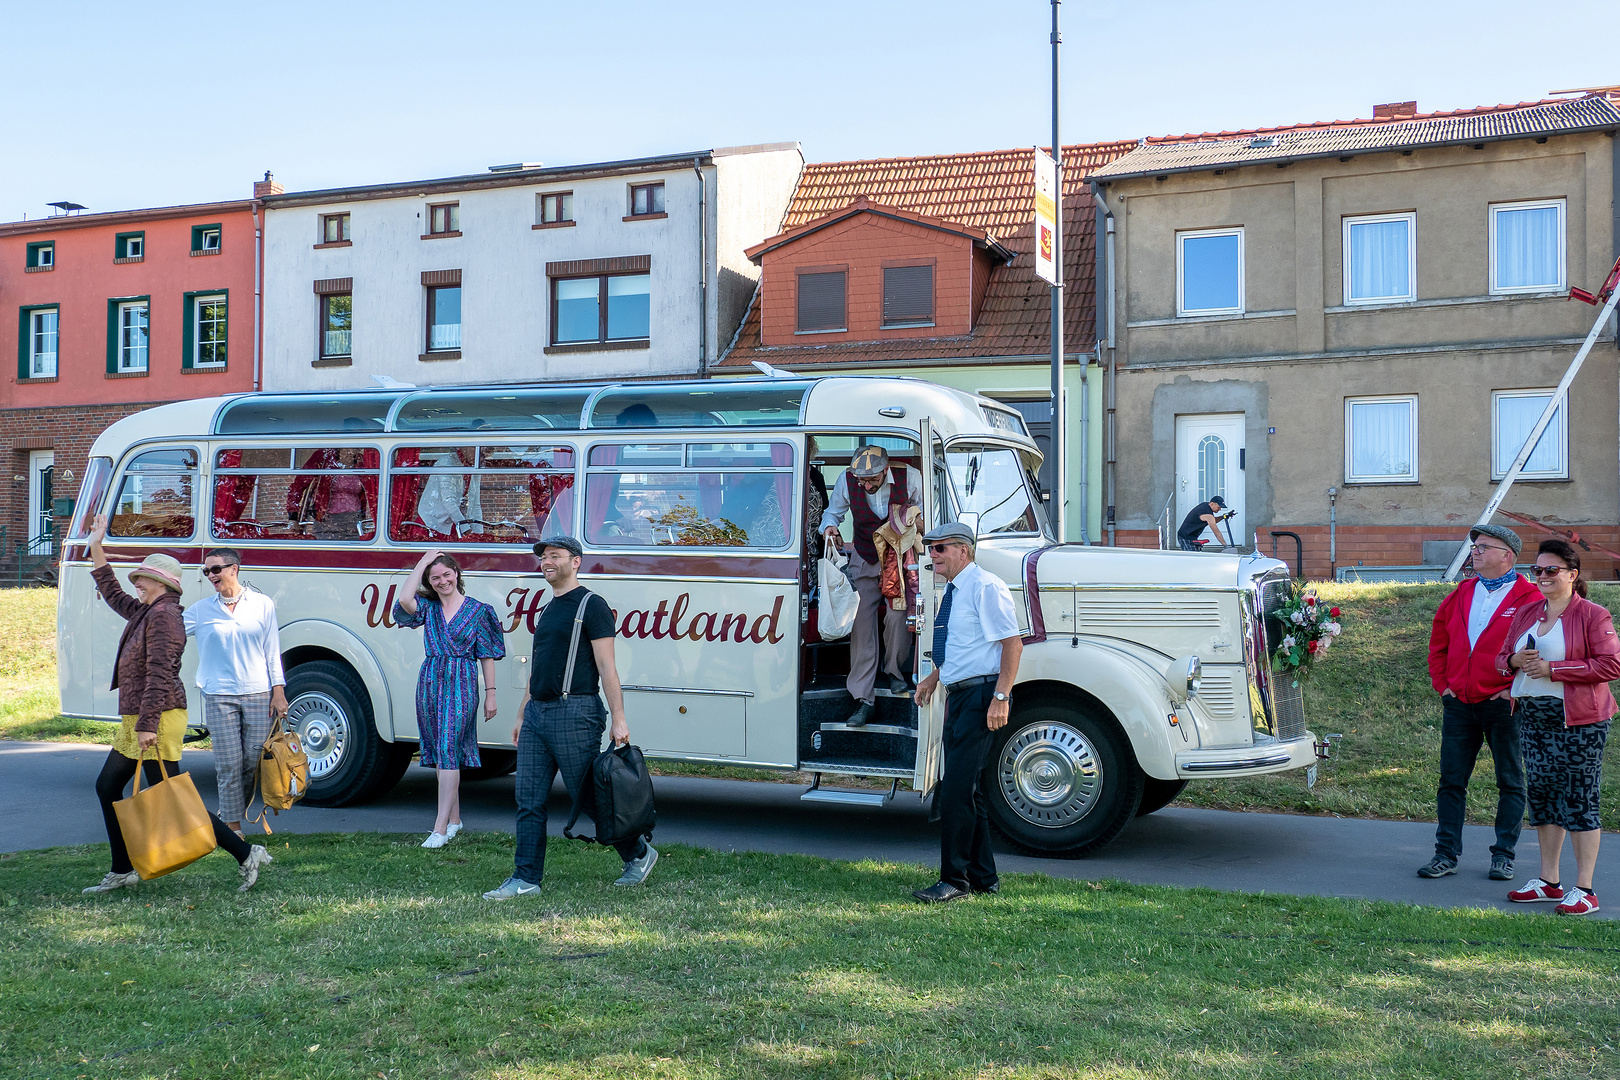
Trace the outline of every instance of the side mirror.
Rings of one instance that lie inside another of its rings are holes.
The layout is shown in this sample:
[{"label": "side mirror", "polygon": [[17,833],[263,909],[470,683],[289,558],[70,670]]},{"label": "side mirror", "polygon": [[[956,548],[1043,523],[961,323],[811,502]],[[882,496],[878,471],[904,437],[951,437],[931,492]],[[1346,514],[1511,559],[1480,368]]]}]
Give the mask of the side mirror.
[{"label": "side mirror", "polygon": [[1179,705],[1197,696],[1201,683],[1201,660],[1194,654],[1175,659],[1167,670],[1165,676],[1173,703]]},{"label": "side mirror", "polygon": [[967,527],[974,533],[975,537],[979,536],[978,529],[980,517],[979,513],[969,512],[958,514],[957,522]]}]

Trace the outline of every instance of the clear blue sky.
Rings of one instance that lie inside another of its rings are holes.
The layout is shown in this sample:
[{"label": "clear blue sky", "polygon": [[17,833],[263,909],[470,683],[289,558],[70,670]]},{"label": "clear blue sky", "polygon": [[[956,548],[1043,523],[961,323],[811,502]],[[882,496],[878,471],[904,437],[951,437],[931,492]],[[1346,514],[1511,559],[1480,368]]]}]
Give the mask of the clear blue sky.
[{"label": "clear blue sky", "polygon": [[[244,197],[266,168],[291,190],[454,175],[517,160],[567,164],[767,141],[800,141],[810,161],[992,149],[1046,141],[1050,130],[1046,0],[610,0],[555,2],[344,0],[203,4],[5,0],[0,7],[11,44],[0,111],[0,221],[48,214],[47,202],[71,198],[97,211]],[[1073,142],[1368,116],[1374,103],[1415,99],[1424,111],[1541,98],[1554,89],[1620,83],[1620,4],[1590,0],[1543,4],[1440,0],[1368,0],[1355,6],[1250,0],[1068,0],[1064,4],[1064,140]]]}]

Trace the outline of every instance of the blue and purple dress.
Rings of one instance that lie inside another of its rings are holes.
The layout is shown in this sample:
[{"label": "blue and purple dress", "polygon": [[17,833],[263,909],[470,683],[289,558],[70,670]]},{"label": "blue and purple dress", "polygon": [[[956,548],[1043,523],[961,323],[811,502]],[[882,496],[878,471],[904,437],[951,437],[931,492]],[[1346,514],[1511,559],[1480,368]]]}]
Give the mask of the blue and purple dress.
[{"label": "blue and purple dress", "polygon": [[441,769],[473,768],[481,765],[477,742],[477,721],[480,704],[478,669],[480,659],[500,660],[505,656],[504,637],[495,608],[467,596],[447,624],[439,599],[418,597],[416,614],[408,613],[396,602],[392,618],[400,628],[425,628],[425,656],[418,679],[416,703],[421,765]]}]

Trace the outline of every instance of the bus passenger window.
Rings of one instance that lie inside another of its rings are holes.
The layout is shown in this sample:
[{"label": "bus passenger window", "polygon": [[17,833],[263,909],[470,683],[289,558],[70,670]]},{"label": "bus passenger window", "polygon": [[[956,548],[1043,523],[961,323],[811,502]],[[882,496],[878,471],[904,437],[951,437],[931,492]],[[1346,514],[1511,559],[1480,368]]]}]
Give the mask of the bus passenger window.
[{"label": "bus passenger window", "polygon": [[374,448],[311,448],[261,447],[220,450],[215,457],[213,531],[216,538],[231,540],[369,541],[375,537],[379,454]]},{"label": "bus passenger window", "polygon": [[108,533],[115,537],[144,537],[189,538],[195,529],[194,491],[198,472],[198,455],[193,449],[168,449],[143,452],[127,465],[112,505]]},{"label": "bus passenger window", "polygon": [[604,446],[593,447],[586,491],[586,541],[603,546],[672,546],[786,548],[793,537],[793,447],[786,443],[706,444],[675,444]]},{"label": "bus passenger window", "polygon": [[390,539],[403,543],[531,544],[544,537],[572,531],[573,450],[569,447],[502,445],[478,447],[403,447],[395,450],[390,485]]}]

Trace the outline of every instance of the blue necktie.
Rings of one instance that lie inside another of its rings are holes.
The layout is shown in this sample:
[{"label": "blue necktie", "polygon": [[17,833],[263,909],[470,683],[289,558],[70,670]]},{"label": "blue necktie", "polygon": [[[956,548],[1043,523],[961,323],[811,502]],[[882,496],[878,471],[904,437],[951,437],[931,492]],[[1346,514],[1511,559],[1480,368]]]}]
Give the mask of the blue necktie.
[{"label": "blue necktie", "polygon": [[938,610],[933,631],[932,661],[937,671],[944,667],[947,644],[948,622],[955,587],[953,583],[948,583]]}]

